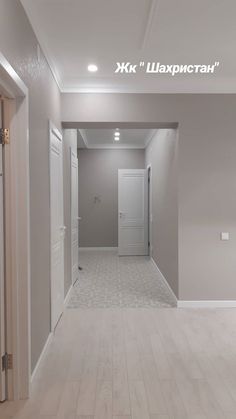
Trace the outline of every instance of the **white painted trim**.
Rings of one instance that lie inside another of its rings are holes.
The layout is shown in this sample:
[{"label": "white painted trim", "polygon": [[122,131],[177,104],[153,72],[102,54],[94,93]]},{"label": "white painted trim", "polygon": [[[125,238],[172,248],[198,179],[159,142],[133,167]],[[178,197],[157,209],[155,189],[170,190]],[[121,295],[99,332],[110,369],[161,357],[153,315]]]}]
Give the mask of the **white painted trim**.
[{"label": "white painted trim", "polygon": [[[51,331],[50,334],[49,334],[46,342],[34,369],[31,375],[31,379],[30,380],[31,384],[32,384],[42,363],[48,351],[53,338],[53,334]],[[68,301],[69,301],[73,288],[73,286],[71,285],[65,297],[63,307],[64,305],[64,310],[66,309]]]},{"label": "white painted trim", "polygon": [[197,308],[195,309],[202,308],[236,308],[236,300],[178,300],[176,296],[167,281],[155,262],[153,258],[151,257],[150,259],[152,262],[168,288],[176,302],[177,306],[177,308]]},{"label": "white painted trim", "polygon": [[41,364],[45,357],[47,353],[53,337],[53,333],[51,332],[50,332],[44,346],[39,358],[31,375],[31,379],[30,380],[31,384],[32,384],[36,377]]},{"label": "white painted trim", "polygon": [[[101,94],[108,93],[146,93],[146,90],[142,89],[137,89],[132,88],[130,89],[125,86],[121,86],[118,88],[111,88],[113,87],[107,88],[102,88],[90,87],[92,88],[86,87],[80,87],[82,88],[76,87],[65,87],[67,86],[59,88],[62,94],[67,93],[97,93]],[[152,92],[150,91],[149,93],[153,93],[153,90]]]},{"label": "white painted trim", "polygon": [[[28,88],[20,78],[13,68],[1,52],[0,53],[0,67],[6,72],[7,80],[7,88],[10,92],[13,98],[17,97],[15,96],[27,97],[28,95]],[[10,91],[13,89],[13,92]]]},{"label": "white painted trim", "polygon": [[78,86],[83,84],[84,79],[77,79],[77,87],[71,87],[64,85],[60,90],[62,94],[71,93],[84,93],[105,94],[109,93],[128,94],[189,94],[187,93],[196,94],[236,94],[236,89],[231,87],[233,85],[226,84],[228,80],[224,79],[219,83],[215,86],[211,83],[205,86],[200,85],[200,82],[195,84],[194,86],[187,83],[184,87],[180,87],[172,84],[174,80],[169,78],[167,79],[169,80],[161,84],[156,84],[156,86],[148,87],[143,83],[139,83],[139,85],[132,86],[128,86],[121,85],[107,88],[105,87],[95,88],[97,87],[83,87],[79,88]]},{"label": "white painted trim", "polygon": [[118,250],[118,247],[79,247],[79,251],[86,251],[101,250],[105,251],[106,250]]},{"label": "white painted trim", "polygon": [[92,149],[143,149],[143,150],[145,149],[145,145],[140,145],[134,144],[136,145],[124,144],[114,144],[110,145],[106,144],[99,144],[97,145],[89,145],[85,148]]},{"label": "white painted trim", "polygon": [[68,291],[64,300],[64,310],[66,309],[67,305],[68,302],[71,296],[71,294],[73,289],[73,285],[71,285]]},{"label": "white painted trim", "polygon": [[147,168],[148,174],[150,169],[150,181],[148,185],[148,189],[150,196],[148,197],[149,199],[149,204],[148,202],[149,207],[148,216],[148,220],[149,238],[150,245],[149,248],[149,256],[152,257],[153,251],[153,239],[152,241],[153,236],[152,232],[153,216],[153,203],[152,184],[152,165],[148,163]]},{"label": "white painted trim", "polygon": [[236,308],[236,300],[178,300],[177,307],[180,308]]},{"label": "white painted trim", "polygon": [[[31,363],[31,328],[30,324],[31,318],[30,287],[30,221],[29,198],[29,114],[28,89],[4,56],[0,52],[0,83],[5,91],[4,95],[14,100],[6,101],[8,123],[10,128],[10,143],[5,150],[6,213],[6,276],[7,324],[8,331],[7,338],[7,351],[13,353],[13,370],[8,372],[8,399],[15,400],[27,398],[29,394]],[[25,240],[22,246],[22,236]]]},{"label": "white painted trim", "polygon": [[[49,120],[49,138],[48,151],[49,173],[49,191],[50,213],[50,234],[49,232],[50,240],[50,313],[51,317],[50,324],[50,330],[53,331],[57,325],[60,318],[60,316],[56,324],[53,324],[53,315],[52,317],[53,309],[53,305],[52,300],[53,302],[52,288],[53,290],[52,283],[52,248],[51,225],[51,221],[54,214],[52,214],[52,206],[51,181],[52,171],[51,167],[52,149],[52,134],[53,134],[59,139],[62,144],[61,166],[62,170],[62,181],[63,183],[63,136],[61,131],[55,126],[51,120]],[[63,247],[63,284],[64,282],[64,245]],[[63,207],[63,221],[64,219],[64,205]],[[61,309],[63,314],[63,302]],[[62,183],[62,187],[62,189],[64,185]]]},{"label": "white painted trim", "polygon": [[[81,217],[79,217],[79,208],[78,201],[79,197],[78,190],[79,181],[78,176],[78,160],[77,151],[76,149],[76,153],[71,146],[70,149],[70,242],[71,264],[71,277],[72,287],[77,280],[78,280],[79,272],[79,268],[78,249],[79,245],[78,240],[79,226],[79,222],[81,219]],[[76,167],[76,178],[77,184],[76,191],[77,211],[77,242],[76,246],[77,260],[76,264],[73,265],[73,211],[72,198],[74,194],[72,190],[73,168],[74,168]],[[77,266],[76,267],[77,274],[75,279],[74,277],[73,266]],[[76,162],[76,166],[75,166],[73,162],[73,157]]]},{"label": "white painted trim", "polygon": [[169,290],[173,297],[176,302],[176,303],[178,307],[178,301],[176,296],[166,279],[158,267],[156,263],[152,257],[149,259],[151,260],[162,279]]}]

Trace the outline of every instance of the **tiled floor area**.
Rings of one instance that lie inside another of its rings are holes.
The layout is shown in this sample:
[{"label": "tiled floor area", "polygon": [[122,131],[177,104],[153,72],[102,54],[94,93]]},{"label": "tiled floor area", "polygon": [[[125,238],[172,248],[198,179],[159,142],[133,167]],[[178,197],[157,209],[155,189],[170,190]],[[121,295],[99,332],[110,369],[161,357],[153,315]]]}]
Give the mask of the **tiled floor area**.
[{"label": "tiled floor area", "polygon": [[68,305],[69,308],[133,308],[171,307],[176,305],[175,299],[149,258],[140,256],[136,257],[119,257],[116,250],[82,250],[80,253],[80,265],[84,268],[80,273],[79,280],[75,285],[72,297]]},{"label": "tiled floor area", "polygon": [[32,397],[29,401],[14,403],[6,403],[0,406],[0,419],[31,419],[236,419],[236,310],[232,309],[159,309],[139,309],[85,309],[66,310],[57,329],[48,353],[34,383]]}]

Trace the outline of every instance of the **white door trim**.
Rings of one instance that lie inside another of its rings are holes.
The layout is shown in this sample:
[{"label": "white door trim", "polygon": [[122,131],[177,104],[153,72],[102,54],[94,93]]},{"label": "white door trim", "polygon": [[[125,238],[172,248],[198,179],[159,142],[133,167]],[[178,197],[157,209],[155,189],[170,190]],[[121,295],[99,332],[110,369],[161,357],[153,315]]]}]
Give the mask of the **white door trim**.
[{"label": "white door trim", "polygon": [[6,193],[5,197],[6,213],[5,225],[6,233],[6,300],[7,310],[6,314],[7,330],[6,348],[8,352],[13,354],[13,370],[8,372],[8,399],[15,400],[28,398],[30,389],[31,351],[30,316],[30,222],[29,199],[29,120],[28,89],[4,56],[0,52],[0,80],[1,92],[10,99],[6,101],[5,107],[6,115],[6,122],[10,129],[10,144],[5,147],[5,177]]},{"label": "white door trim", "polygon": [[213,308],[211,309],[220,308],[236,308],[236,300],[178,300],[177,305],[178,308],[197,308],[195,309],[204,308]]},{"label": "white door trim", "polygon": [[[4,148],[2,144],[0,144],[0,358],[4,357],[6,350],[6,332],[5,328],[6,324],[5,317],[5,250],[4,227],[4,161]],[[0,402],[4,401],[6,398],[6,372],[0,368]],[[0,129],[4,128],[4,102],[0,96]]]},{"label": "white door trim", "polygon": [[[53,332],[60,318],[60,316],[56,324],[54,324],[53,317],[52,313],[53,315],[52,290],[52,247],[51,228],[51,221],[53,214],[52,215],[51,194],[51,154],[53,147],[52,148],[53,135],[57,137],[58,138],[62,144],[63,138],[62,134],[51,121],[49,121],[49,166],[50,180],[49,184],[50,204],[50,292],[51,314],[51,332]],[[63,312],[64,293],[63,291],[63,297],[62,308],[61,315]],[[63,172],[63,153],[62,155],[62,159],[61,163],[62,167],[61,168]],[[63,209],[63,225],[64,223],[64,207]],[[63,270],[63,279],[64,277],[64,268]],[[63,264],[64,262],[64,255],[63,257]],[[63,228],[66,229],[65,225]],[[62,180],[63,182],[63,178],[62,176]],[[62,146],[61,149],[62,151]],[[63,285],[64,287],[64,282]]]},{"label": "white door trim", "polygon": [[153,212],[153,208],[152,201],[153,203],[152,190],[152,167],[150,163],[147,167],[148,175],[148,224],[149,248],[149,256],[152,257],[153,250],[152,235],[152,229],[153,217],[152,210]]},{"label": "white door trim", "polygon": [[177,306],[178,306],[178,300],[174,292],[170,286],[168,282],[163,274],[152,257],[150,257],[151,262],[152,262],[156,269],[159,275],[162,279],[166,286],[170,292]]},{"label": "white door trim", "polygon": [[[74,275],[73,266],[74,268],[73,261],[73,192],[72,188],[73,182],[72,184],[73,168],[73,158],[75,158],[77,162],[77,203],[78,201],[78,159],[77,155],[71,147],[70,149],[70,231],[70,236],[71,256],[71,280],[72,286],[74,285],[78,278],[79,272],[79,243],[78,241],[77,258],[77,274],[75,279],[74,280]],[[77,216],[77,220],[78,230],[77,234],[79,234],[79,219],[80,221],[79,212],[79,208],[78,206]]]}]

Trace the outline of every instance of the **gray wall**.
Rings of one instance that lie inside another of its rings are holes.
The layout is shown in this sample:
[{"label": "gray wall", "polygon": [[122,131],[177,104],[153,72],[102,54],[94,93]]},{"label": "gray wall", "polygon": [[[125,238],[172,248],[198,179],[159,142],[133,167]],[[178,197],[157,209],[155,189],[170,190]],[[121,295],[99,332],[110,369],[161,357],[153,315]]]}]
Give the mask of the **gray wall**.
[{"label": "gray wall", "polygon": [[146,167],[151,164],[151,199],[152,203],[151,207],[152,221],[152,256],[154,260],[176,295],[178,295],[178,210],[177,193],[178,183],[177,178],[178,174],[177,169],[177,131],[172,129],[162,129],[157,132],[148,146],[145,153]]},{"label": "gray wall", "polygon": [[50,248],[49,235],[49,185],[48,140],[48,122],[50,118],[60,129],[60,93],[45,59],[42,53],[40,63],[37,59],[37,40],[19,1],[11,0],[0,0],[0,49],[29,89],[29,131],[30,165],[30,208],[31,248],[31,306],[32,368],[35,366],[49,333],[50,329],[50,275],[49,252]]},{"label": "gray wall", "polygon": [[[235,124],[236,114],[236,95],[200,94],[159,94],[62,94],[62,121],[70,123],[85,122],[91,126],[93,122],[104,123],[137,123],[142,127],[144,123],[173,122],[179,122],[178,173],[179,246],[179,300],[225,300],[236,300],[236,156]],[[230,231],[230,241],[225,242],[220,241],[220,231]]]},{"label": "gray wall", "polygon": [[64,244],[64,296],[66,297],[68,291],[72,283],[71,260],[71,154],[71,148],[77,154],[77,130],[67,129],[63,131],[63,173],[64,189],[63,193],[64,197],[64,225],[66,226],[66,230]]},{"label": "gray wall", "polygon": [[[79,243],[80,247],[118,247],[118,169],[143,169],[145,166],[145,154],[144,150],[130,150],[126,149],[118,150],[104,149],[100,150],[84,149],[79,149],[78,158],[79,156],[79,212],[82,219],[79,226]],[[99,196],[100,202],[94,202],[94,196]]]}]

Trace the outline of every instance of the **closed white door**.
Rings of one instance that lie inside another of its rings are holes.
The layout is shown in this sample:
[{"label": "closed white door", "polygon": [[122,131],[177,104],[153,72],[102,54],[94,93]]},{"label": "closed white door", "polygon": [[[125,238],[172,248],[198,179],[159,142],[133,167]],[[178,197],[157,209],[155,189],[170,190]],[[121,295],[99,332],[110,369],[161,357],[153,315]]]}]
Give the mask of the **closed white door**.
[{"label": "closed white door", "polygon": [[137,169],[129,169],[125,170],[121,169],[118,172],[118,241],[119,255],[148,255],[148,174],[147,170]]},{"label": "closed white door", "polygon": [[[4,269],[4,226],[3,222],[4,206],[3,197],[4,199],[3,190],[3,160],[2,149],[3,147],[0,143],[0,361],[1,361],[5,353],[5,292]],[[2,370],[2,363],[0,362],[0,402],[1,401],[5,400],[6,380],[6,372]],[[2,105],[0,100],[0,128],[2,128]]]},{"label": "closed white door", "polygon": [[65,231],[63,205],[63,166],[62,143],[62,137],[60,133],[57,129],[50,126],[50,213],[51,235],[51,329],[54,330],[63,311],[64,295],[64,243]]},{"label": "closed white door", "polygon": [[79,221],[78,210],[78,160],[77,155],[71,148],[71,247],[72,279],[72,283],[73,285],[78,278],[78,236],[79,232],[78,225]]}]

